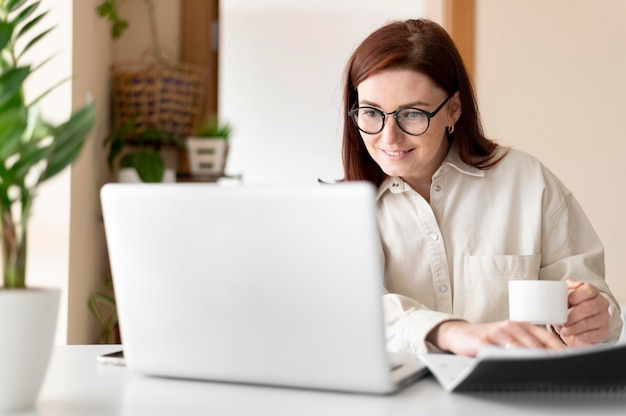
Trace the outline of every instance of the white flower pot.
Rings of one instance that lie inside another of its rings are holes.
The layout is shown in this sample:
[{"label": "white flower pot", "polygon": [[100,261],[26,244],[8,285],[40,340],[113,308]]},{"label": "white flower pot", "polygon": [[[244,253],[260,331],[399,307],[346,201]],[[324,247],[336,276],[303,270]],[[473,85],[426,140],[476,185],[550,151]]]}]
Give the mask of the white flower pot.
[{"label": "white flower pot", "polygon": [[0,289],[0,376],[0,414],[31,408],[34,406],[47,370],[55,333],[60,296],[60,289]]},{"label": "white flower pot", "polygon": [[[118,182],[127,183],[143,183],[137,172],[134,168],[121,168],[118,173]],[[162,182],[167,183],[171,183],[176,182],[176,172],[172,169],[165,169],[165,170]]]},{"label": "white flower pot", "polygon": [[223,176],[228,150],[228,141],[220,138],[194,137],[188,137],[186,141],[187,145],[187,151],[190,174],[196,175]]}]

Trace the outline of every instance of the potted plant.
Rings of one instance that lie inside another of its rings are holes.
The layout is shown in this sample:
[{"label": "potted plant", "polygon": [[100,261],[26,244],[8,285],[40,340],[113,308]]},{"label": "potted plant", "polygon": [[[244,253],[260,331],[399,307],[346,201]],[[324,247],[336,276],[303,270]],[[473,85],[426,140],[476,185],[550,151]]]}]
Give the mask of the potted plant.
[{"label": "potted plant", "polygon": [[0,347],[0,413],[30,407],[34,404],[46,371],[54,337],[60,293],[60,289],[28,287],[26,282],[27,244],[29,218],[34,200],[40,185],[66,168],[77,158],[92,128],[95,118],[95,103],[90,103],[73,113],[68,120],[59,124],[53,124],[45,120],[37,108],[40,99],[60,84],[55,84],[41,96],[29,102],[25,99],[24,85],[43,65],[34,66],[22,61],[25,52],[35,46],[51,29],[39,30],[38,26],[47,12],[38,12],[39,1],[27,3],[23,0],[0,0],[0,218],[2,241],[3,287],[0,291],[0,330],[3,338]]},{"label": "potted plant", "polygon": [[103,146],[108,147],[108,154],[107,161],[110,172],[115,172],[117,164],[118,181],[145,182],[175,182],[175,174],[173,169],[166,169],[165,162],[160,151],[165,147],[174,146],[184,148],[185,143],[180,139],[152,126],[140,127],[137,122],[138,115],[124,123],[106,136],[103,142]]},{"label": "potted plant", "polygon": [[218,177],[223,176],[229,145],[229,139],[232,132],[232,127],[230,123],[226,122],[220,122],[217,116],[212,116],[200,124],[195,136],[188,137],[186,140],[190,174],[195,175],[204,175]]}]

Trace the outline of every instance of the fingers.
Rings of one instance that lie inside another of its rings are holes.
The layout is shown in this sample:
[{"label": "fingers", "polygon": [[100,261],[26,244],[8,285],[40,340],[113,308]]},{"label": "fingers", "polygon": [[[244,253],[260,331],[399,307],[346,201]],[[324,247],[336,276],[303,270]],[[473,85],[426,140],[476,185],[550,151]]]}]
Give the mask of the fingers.
[{"label": "fingers", "polygon": [[[609,309],[609,302],[603,295],[596,294],[594,298],[587,299],[573,306],[568,313],[568,317],[567,321],[562,327],[584,326],[581,322],[595,318],[598,320],[604,321],[608,324],[610,318]],[[583,328],[585,327],[579,329],[579,331],[591,329],[591,327]],[[592,322],[588,322],[587,325],[592,325]]]},{"label": "fingers", "polygon": [[561,337],[565,343],[569,346],[575,347],[584,346],[588,346],[598,344],[604,341],[608,336],[609,332],[607,327],[601,327],[592,330],[581,333],[571,336],[561,335]]},{"label": "fingers", "polygon": [[543,327],[534,325],[529,323],[506,321],[498,323],[498,325],[488,337],[489,343],[506,347],[531,348],[541,348],[557,350],[565,348],[563,342],[553,334],[548,331]]},{"label": "fingers", "polygon": [[570,309],[568,313],[568,319],[566,323],[555,328],[564,342],[571,346],[580,346],[594,344],[605,341],[609,334],[609,324],[610,320],[609,307],[609,301],[603,296],[599,292],[596,287],[592,284],[568,280],[568,289],[571,290],[568,299]]},{"label": "fingers", "polygon": [[[569,345],[585,345],[591,343],[599,343],[605,341],[609,334],[609,329],[610,315],[608,311],[608,302],[603,296],[598,296],[595,302],[588,301],[579,305],[571,310],[568,318],[568,322],[557,329],[562,339]],[[588,312],[598,310],[599,308],[600,312],[596,313]],[[597,305],[590,305],[592,303]]]},{"label": "fingers", "polygon": [[566,281],[568,290],[574,290],[580,286],[584,284],[584,282],[577,281],[572,279],[567,279]]},{"label": "fingers", "polygon": [[568,279],[568,290],[572,290],[571,291],[568,296],[568,301],[570,307],[577,305],[587,300],[592,299],[597,296],[599,292],[595,286],[589,283],[577,282]]},{"label": "fingers", "polygon": [[559,337],[548,331],[545,327],[523,322],[504,321],[480,324],[473,324],[463,321],[446,321],[438,326],[437,330],[430,335],[428,339],[441,349],[458,355],[475,356],[483,344],[496,345],[513,348],[543,348],[553,350],[563,349],[565,346]]}]

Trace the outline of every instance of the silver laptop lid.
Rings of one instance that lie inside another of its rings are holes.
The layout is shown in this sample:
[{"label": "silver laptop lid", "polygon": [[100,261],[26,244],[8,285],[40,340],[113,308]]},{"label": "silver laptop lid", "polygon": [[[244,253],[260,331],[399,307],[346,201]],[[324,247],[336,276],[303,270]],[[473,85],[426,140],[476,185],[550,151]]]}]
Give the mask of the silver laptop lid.
[{"label": "silver laptop lid", "polygon": [[106,184],[101,193],[104,221],[126,360],[131,369],[153,375],[313,388],[384,393],[393,390],[386,353],[382,304],[382,264],[375,210],[375,189],[367,183],[346,183],[333,185],[265,185],[222,187],[212,184]]}]

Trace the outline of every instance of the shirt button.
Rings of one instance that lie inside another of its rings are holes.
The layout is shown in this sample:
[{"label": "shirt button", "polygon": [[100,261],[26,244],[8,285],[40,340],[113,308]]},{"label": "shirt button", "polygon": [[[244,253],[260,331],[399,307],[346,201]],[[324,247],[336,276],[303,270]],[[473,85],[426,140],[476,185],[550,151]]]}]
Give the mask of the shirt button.
[{"label": "shirt button", "polygon": [[438,240],[439,236],[435,233],[432,233],[430,236],[431,240],[435,241]]},{"label": "shirt button", "polygon": [[437,184],[438,185],[435,185],[434,189],[436,192],[440,192],[442,188],[441,185]]},{"label": "shirt button", "polygon": [[438,288],[441,293],[443,293],[447,292],[448,288],[446,285],[440,285],[439,288]]}]

